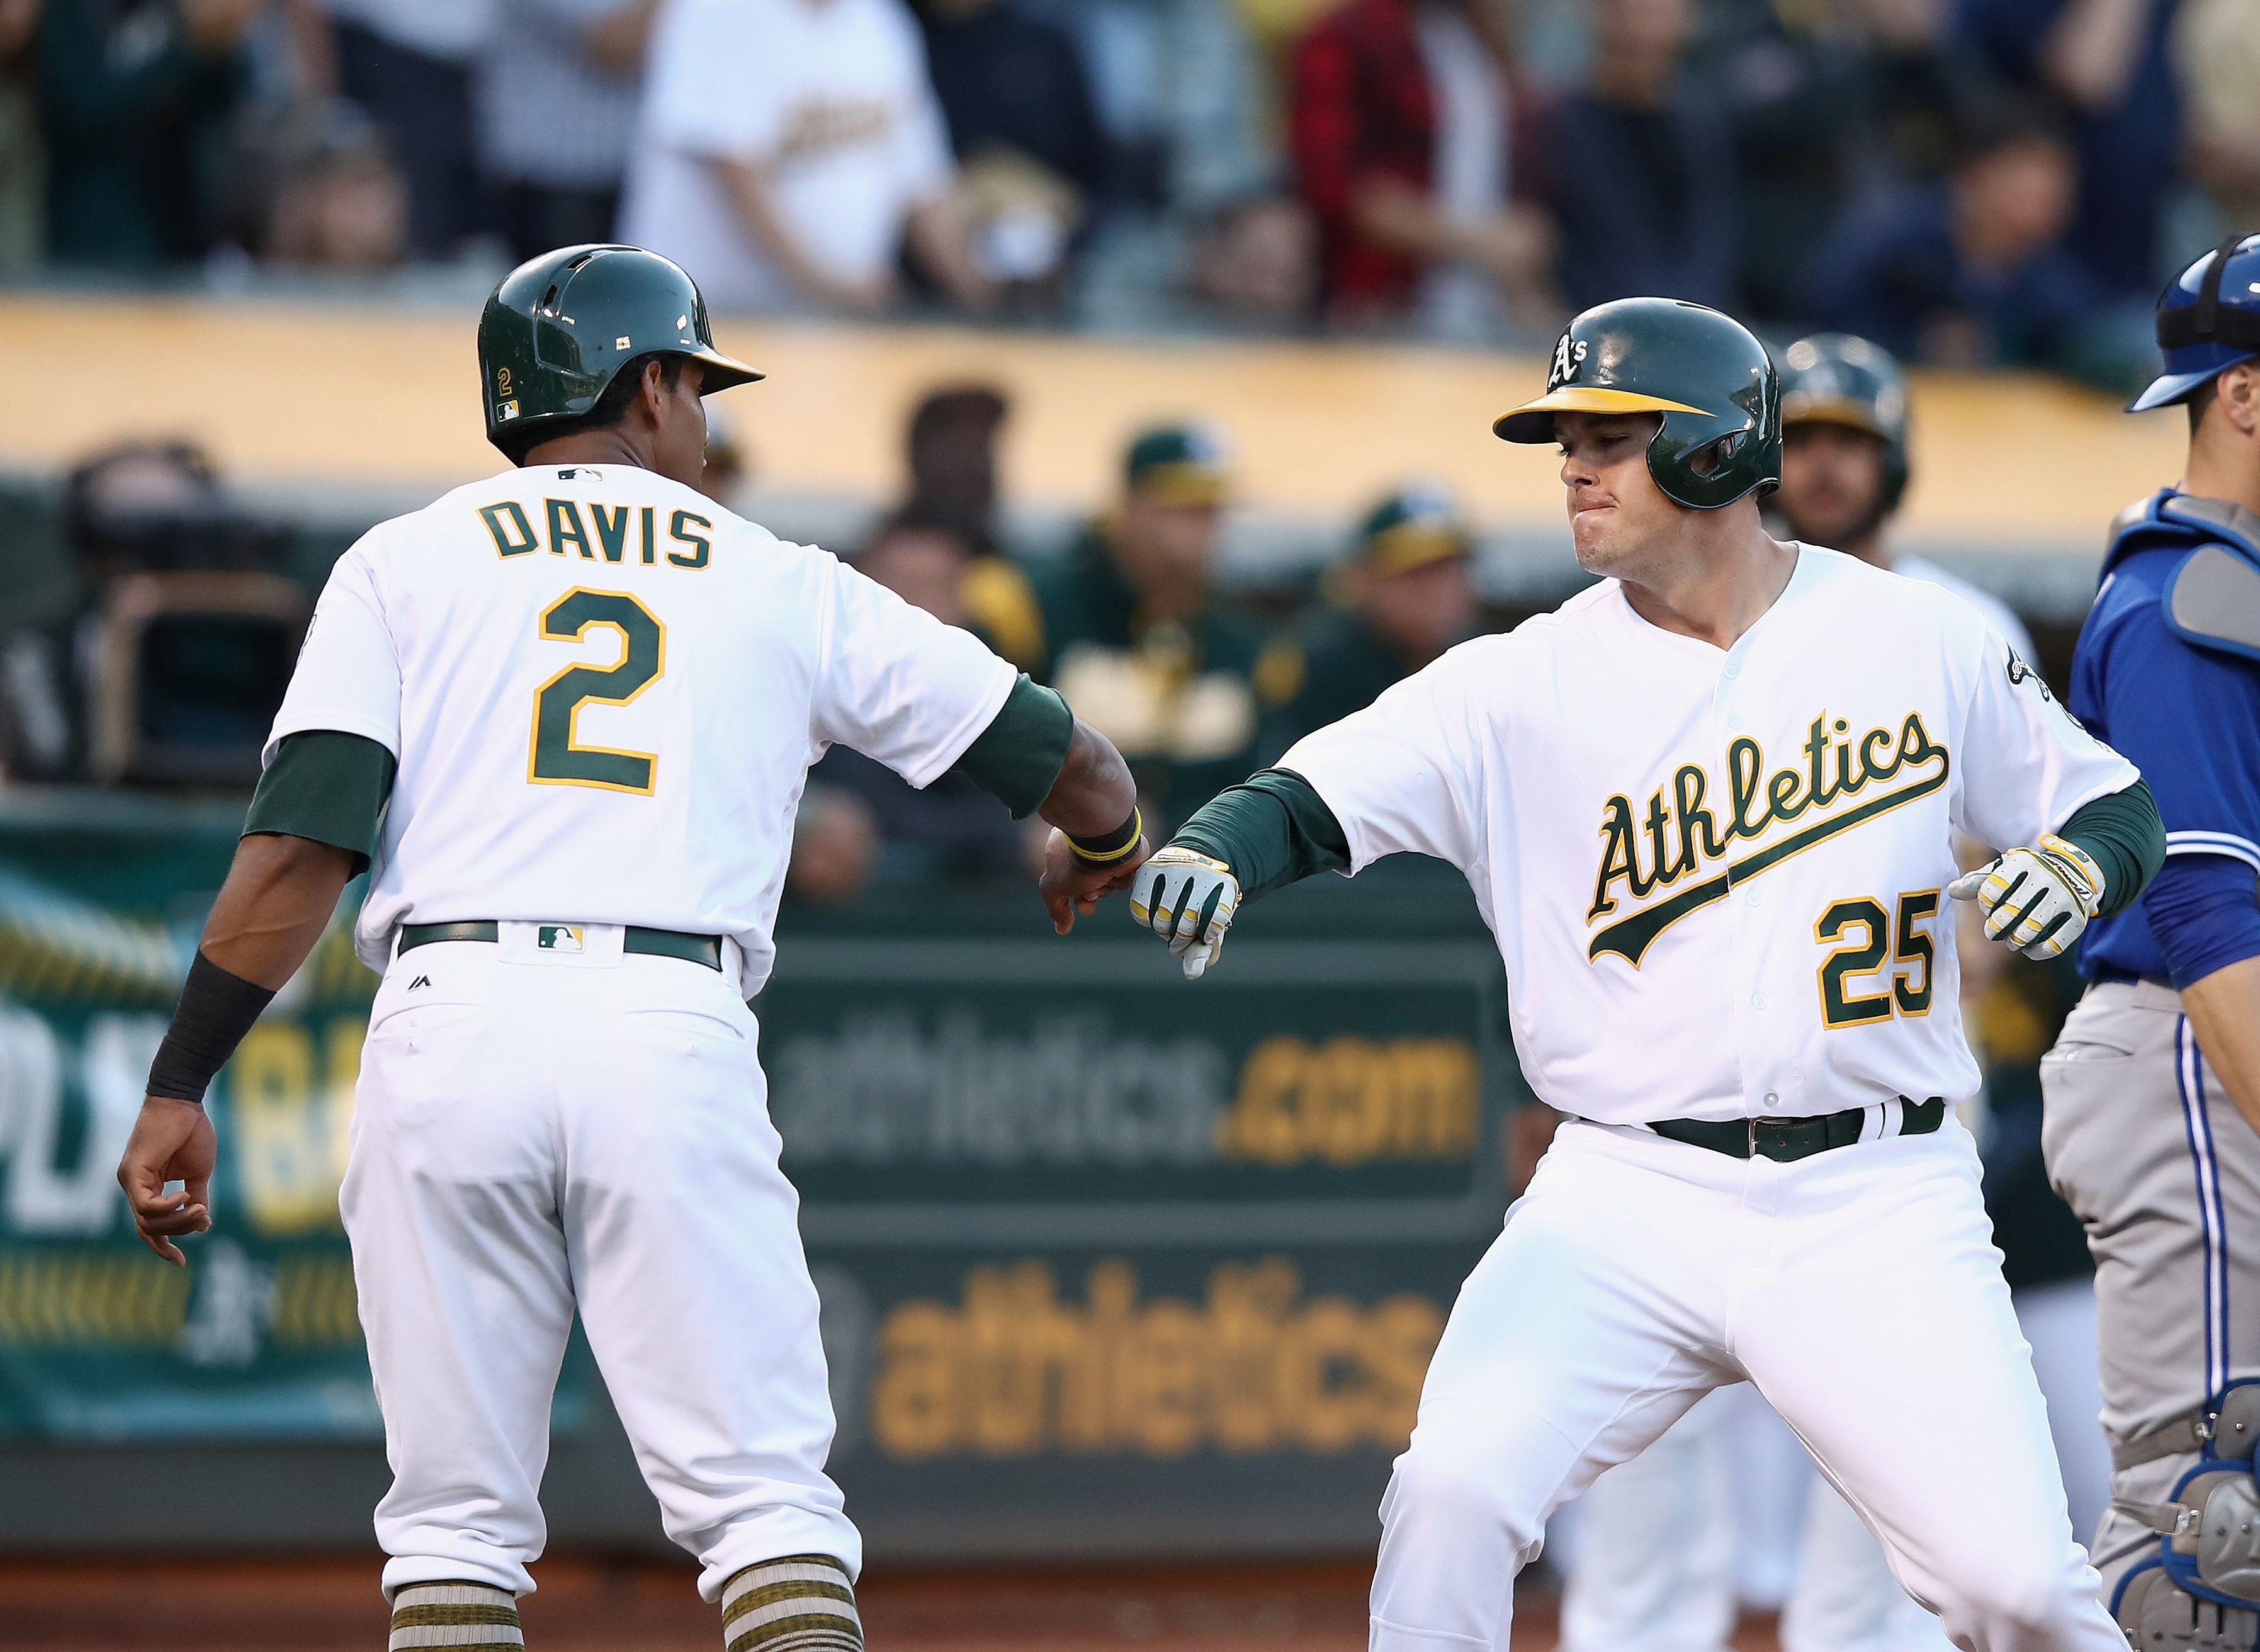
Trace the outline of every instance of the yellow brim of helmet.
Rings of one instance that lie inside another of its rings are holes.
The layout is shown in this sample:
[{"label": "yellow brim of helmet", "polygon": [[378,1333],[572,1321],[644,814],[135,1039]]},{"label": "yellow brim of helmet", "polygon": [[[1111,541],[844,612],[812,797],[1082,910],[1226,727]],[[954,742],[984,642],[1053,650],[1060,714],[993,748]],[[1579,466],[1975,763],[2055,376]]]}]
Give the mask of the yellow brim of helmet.
[{"label": "yellow brim of helmet", "polygon": [[1874,436],[1885,436],[1870,407],[1856,399],[1841,397],[1822,397],[1792,395],[1783,399],[1783,420],[1784,427],[1797,425],[1826,424],[1851,429]]},{"label": "yellow brim of helmet", "polygon": [[1553,415],[1563,411],[1609,414],[1649,411],[1704,413],[1706,410],[1661,397],[1605,387],[1563,386],[1505,413],[1494,421],[1493,433],[1502,440],[1521,443],[1544,443],[1554,440]]},{"label": "yellow brim of helmet", "polygon": [[1421,522],[1405,522],[1367,541],[1361,550],[1367,565],[1378,574],[1388,575],[1411,571],[1443,560],[1469,556],[1472,548],[1464,533]]},{"label": "yellow brim of helmet", "polygon": [[763,379],[765,375],[751,367],[710,347],[683,352],[688,358],[699,361],[706,370],[700,391],[704,395]]}]

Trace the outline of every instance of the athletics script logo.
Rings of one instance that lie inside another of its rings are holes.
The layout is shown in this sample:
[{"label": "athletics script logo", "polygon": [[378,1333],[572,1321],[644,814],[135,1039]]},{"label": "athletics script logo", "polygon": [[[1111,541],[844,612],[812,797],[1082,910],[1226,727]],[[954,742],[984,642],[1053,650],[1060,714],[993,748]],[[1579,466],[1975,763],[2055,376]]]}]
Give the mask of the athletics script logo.
[{"label": "athletics script logo", "polygon": [[[1853,735],[1847,722],[1823,712],[1812,720],[1800,763],[1769,770],[1759,741],[1739,736],[1726,747],[1726,801],[1720,812],[1710,806],[1711,776],[1700,764],[1683,764],[1638,813],[1626,793],[1607,798],[1598,830],[1602,849],[1588,924],[1602,923],[1589,944],[1589,960],[1614,953],[1638,969],[1646,950],[1666,928],[1799,853],[1941,789],[1951,771],[1949,752],[1930,736],[1918,714]],[[1823,818],[1744,854],[1737,849],[1818,810]],[[1660,893],[1663,897],[1619,917],[1620,900],[1640,902]]]}]

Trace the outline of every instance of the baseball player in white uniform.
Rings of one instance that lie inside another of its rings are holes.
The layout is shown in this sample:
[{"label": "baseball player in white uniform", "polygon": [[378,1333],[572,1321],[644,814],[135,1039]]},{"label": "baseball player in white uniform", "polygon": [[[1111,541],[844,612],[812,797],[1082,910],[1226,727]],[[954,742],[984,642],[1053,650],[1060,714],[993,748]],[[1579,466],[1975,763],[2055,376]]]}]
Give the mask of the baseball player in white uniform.
[{"label": "baseball player in white uniform", "polygon": [[273,733],[265,772],[119,1171],[141,1233],[162,1256],[207,1226],[215,1141],[200,1098],[244,1031],[306,956],[361,864],[372,873],[355,939],[382,976],[363,1056],[341,1203],[394,1482],[376,1513],[395,1648],[520,1646],[515,1598],[533,1589],[552,1393],[576,1310],[672,1537],[702,1563],[701,1592],[722,1605],[729,1652],[856,1652],[859,1537],[824,1466],[834,1427],[793,1189],[781,1173],[747,998],[762,985],[804,775],[831,742],[848,742],[922,786],[952,768],[1058,827],[1041,889],[1061,927],[1141,858],[1134,792],[1116,751],[966,633],[946,626],[817,549],[783,543],[697,493],[706,431],[700,396],[760,376],[714,349],[698,290],[677,266],[632,247],[578,247],[532,261],[502,282],[482,317],[479,354],[490,438],[519,466],[370,531],[333,570]]},{"label": "baseball player in white uniform", "polygon": [[[1708,1397],[1641,1455],[1602,1475],[1575,1508],[1577,1541],[1567,1559],[1562,1613],[1562,1652],[1725,1652],[1738,1614],[1738,1556],[1730,1524],[1738,1448],[1753,1426],[1771,1427],[1762,1410],[1732,1405],[1733,1394]],[[1886,532],[1911,477],[1908,394],[1905,375],[1887,351],[1856,336],[1827,333],[1795,340],[1782,353],[1783,477],[1768,507],[1792,536],[1944,589],[1970,604],[2022,660],[2035,658],[2029,633],[2003,602],[1926,559],[1894,552]],[[1900,1589],[1875,1540],[1842,1498],[1824,1484],[1806,1495],[1793,1585],[1781,1612],[1783,1652],[1942,1652],[1947,1644],[1936,1621]],[[2085,1365],[2058,1379],[2080,1397],[2066,1404],[2040,1358],[2033,1303],[2015,1300],[2058,1439],[2060,1465],[2066,1427],[2085,1427],[2096,1384],[2092,1294],[2084,1280],[2044,1298],[2049,1330],[2070,1310],[2068,1341]],[[1659,1523],[1699,1518],[1713,1510],[1716,1529],[1658,1550]],[[2088,1427],[2088,1469],[2103,1455],[2099,1431]],[[1964,971],[1963,999],[1983,990],[1975,967]],[[1796,1492],[1796,1480],[1763,1486],[1772,1495]]]},{"label": "baseball player in white uniform", "polygon": [[[1585,312],[1557,343],[1546,395],[1498,421],[1506,440],[1558,442],[1578,561],[1605,579],[1548,617],[1463,646],[1205,806],[1131,880],[1133,918],[1165,937],[1194,978],[1215,962],[1241,902],[1307,873],[1420,852],[1461,867],[1502,950],[1522,1067],[1541,1098],[1570,1119],[1459,1298],[1427,1376],[1415,1429],[1385,1496],[1370,1634],[1377,1650],[1507,1646],[1513,1576],[1536,1553],[1548,1514],[1723,1383],[1752,1381],[1883,1543],[1899,1581],[1972,1652],[2117,1652],[2123,1645],[2069,1523],[2046,1417],[1991,1241],[1971,1142],[1949,1110],[1978,1080],[1960,1029],[1951,899],[1979,901],[1991,937],[2046,956],[2139,890],[2163,852],[2155,809],[2133,768],[2080,729],[1968,604],[1836,553],[1768,538],[1754,497],[1779,479],[1779,387],[1763,346],[1727,316],[1678,301],[1634,298]],[[1957,877],[1956,831],[2006,851],[1980,871]]]}]

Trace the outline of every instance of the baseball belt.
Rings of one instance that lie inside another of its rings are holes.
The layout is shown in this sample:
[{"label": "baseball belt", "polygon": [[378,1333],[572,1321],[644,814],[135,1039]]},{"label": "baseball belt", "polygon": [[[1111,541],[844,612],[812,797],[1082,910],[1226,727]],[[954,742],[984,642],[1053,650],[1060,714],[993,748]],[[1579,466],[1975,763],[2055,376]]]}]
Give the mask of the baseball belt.
[{"label": "baseball belt", "polygon": [[[1784,1164],[1859,1141],[1868,1124],[1870,1108],[1855,1107],[1827,1114],[1799,1118],[1767,1118],[1711,1121],[1677,1119],[1654,1121],[1648,1126],[1658,1135],[1740,1159],[1760,1157]],[[1940,1130],[1945,1116],[1945,1100],[1938,1096],[1919,1102],[1900,1096],[1901,1120],[1897,1135],[1924,1135]]]},{"label": "baseball belt", "polygon": [[[667,957],[694,962],[719,972],[722,969],[722,942],[718,937],[632,926],[624,928],[622,951],[631,955]],[[464,920],[403,926],[397,953],[439,942],[497,942],[499,933],[498,920]],[[563,933],[576,933],[579,926],[546,925],[541,928]]]}]

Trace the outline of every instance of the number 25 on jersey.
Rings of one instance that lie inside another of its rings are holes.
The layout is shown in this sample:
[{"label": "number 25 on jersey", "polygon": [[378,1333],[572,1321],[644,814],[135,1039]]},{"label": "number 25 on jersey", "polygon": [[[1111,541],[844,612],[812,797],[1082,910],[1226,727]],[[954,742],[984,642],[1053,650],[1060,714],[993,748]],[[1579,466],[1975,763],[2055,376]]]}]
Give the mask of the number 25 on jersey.
[{"label": "number 25 on jersey", "polygon": [[528,776],[533,783],[571,784],[647,796],[654,790],[657,754],[582,744],[577,737],[577,719],[587,702],[626,705],[657,679],[664,669],[665,627],[638,599],[625,593],[576,588],[541,612],[539,635],[550,641],[579,642],[591,628],[606,627],[619,633],[622,646],[619,662],[606,669],[575,663],[549,678],[535,694]]},{"label": "number 25 on jersey", "polygon": [[[1939,912],[1940,890],[1904,892],[1897,900],[1896,922],[1879,900],[1867,896],[1839,899],[1823,911],[1813,929],[1816,941],[1838,943],[1823,961],[1818,973],[1824,1025],[1831,1029],[1868,1025],[1899,1016],[1911,1019],[1928,1013],[1934,995],[1935,955],[1932,936],[1918,926]],[[1859,977],[1881,976],[1889,960],[1890,979],[1863,982]]]}]

